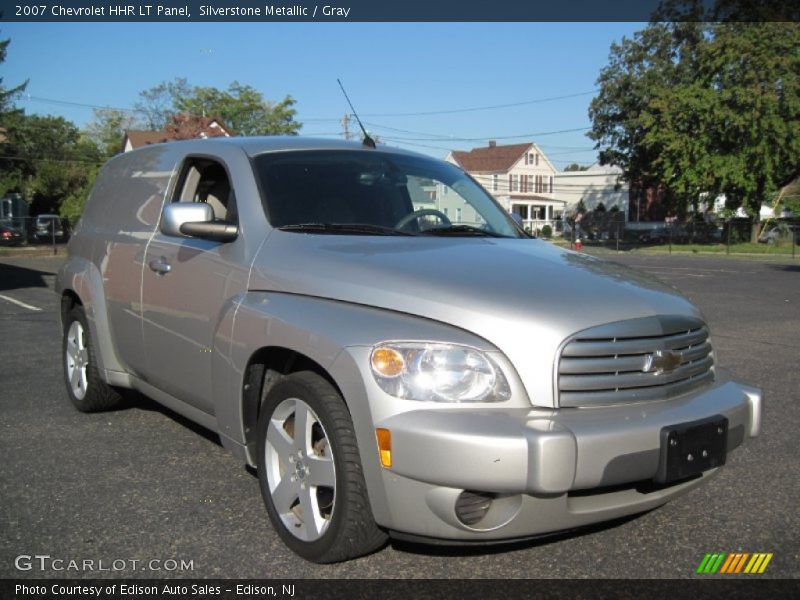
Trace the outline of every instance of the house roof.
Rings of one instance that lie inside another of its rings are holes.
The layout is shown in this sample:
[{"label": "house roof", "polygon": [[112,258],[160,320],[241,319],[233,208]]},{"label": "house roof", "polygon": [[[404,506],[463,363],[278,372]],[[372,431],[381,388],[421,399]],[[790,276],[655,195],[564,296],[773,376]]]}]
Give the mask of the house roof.
[{"label": "house roof", "polygon": [[202,116],[180,115],[176,121],[164,130],[155,131],[149,130],[125,130],[125,139],[130,143],[132,150],[147,145],[173,141],[181,138],[175,132],[182,124],[190,123],[192,128],[197,130],[197,138],[205,138],[227,136],[232,136],[233,132],[220,119]]},{"label": "house roof", "polygon": [[146,145],[160,143],[168,141],[166,132],[162,131],[136,130],[126,130],[125,134],[132,147],[135,149]]},{"label": "house roof", "polygon": [[462,168],[470,172],[487,172],[508,171],[533,144],[527,143],[499,146],[490,141],[489,146],[472,149],[468,152],[464,151],[453,151],[452,156]]}]

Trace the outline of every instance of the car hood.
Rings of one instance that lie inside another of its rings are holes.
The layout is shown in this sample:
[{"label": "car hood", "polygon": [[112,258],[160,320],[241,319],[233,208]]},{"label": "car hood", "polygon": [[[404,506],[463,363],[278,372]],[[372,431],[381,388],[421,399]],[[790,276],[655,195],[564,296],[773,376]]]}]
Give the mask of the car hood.
[{"label": "car hood", "polygon": [[367,305],[432,319],[469,331],[493,344],[514,364],[534,404],[553,406],[553,370],[558,349],[566,338],[583,329],[620,320],[661,315],[700,316],[699,311],[679,293],[638,272],[590,256],[558,248],[546,242],[531,239],[345,236],[296,233],[273,231],[264,244],[254,262],[249,288],[305,295]]}]

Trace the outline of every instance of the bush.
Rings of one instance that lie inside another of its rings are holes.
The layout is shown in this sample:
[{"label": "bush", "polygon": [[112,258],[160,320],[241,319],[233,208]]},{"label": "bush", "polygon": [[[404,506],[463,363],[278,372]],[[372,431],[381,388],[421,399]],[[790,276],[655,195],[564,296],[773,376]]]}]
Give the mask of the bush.
[{"label": "bush", "polygon": [[550,239],[552,236],[553,230],[552,232],[552,227],[548,224],[547,224],[542,227],[541,232],[541,237],[545,238],[546,239]]}]

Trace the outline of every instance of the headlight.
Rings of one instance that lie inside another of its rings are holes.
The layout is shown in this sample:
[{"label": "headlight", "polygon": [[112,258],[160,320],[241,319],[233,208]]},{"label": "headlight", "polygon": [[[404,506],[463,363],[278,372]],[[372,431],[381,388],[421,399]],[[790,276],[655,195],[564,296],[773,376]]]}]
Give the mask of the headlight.
[{"label": "headlight", "polygon": [[485,353],[466,346],[447,344],[403,342],[381,344],[373,348],[370,360],[373,374],[379,386],[387,393],[398,398],[423,401],[450,402],[501,402],[510,399],[510,388],[502,372],[495,362]]}]

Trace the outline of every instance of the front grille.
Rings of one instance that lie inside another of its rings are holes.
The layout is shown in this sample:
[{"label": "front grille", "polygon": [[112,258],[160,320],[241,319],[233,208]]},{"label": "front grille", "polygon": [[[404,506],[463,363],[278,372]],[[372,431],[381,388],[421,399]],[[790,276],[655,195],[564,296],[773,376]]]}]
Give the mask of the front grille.
[{"label": "front grille", "polygon": [[563,346],[557,366],[557,382],[560,407],[580,407],[649,401],[670,398],[690,391],[713,380],[713,356],[707,328],[699,319],[683,317],[654,317],[619,322],[583,331],[572,338]]}]

